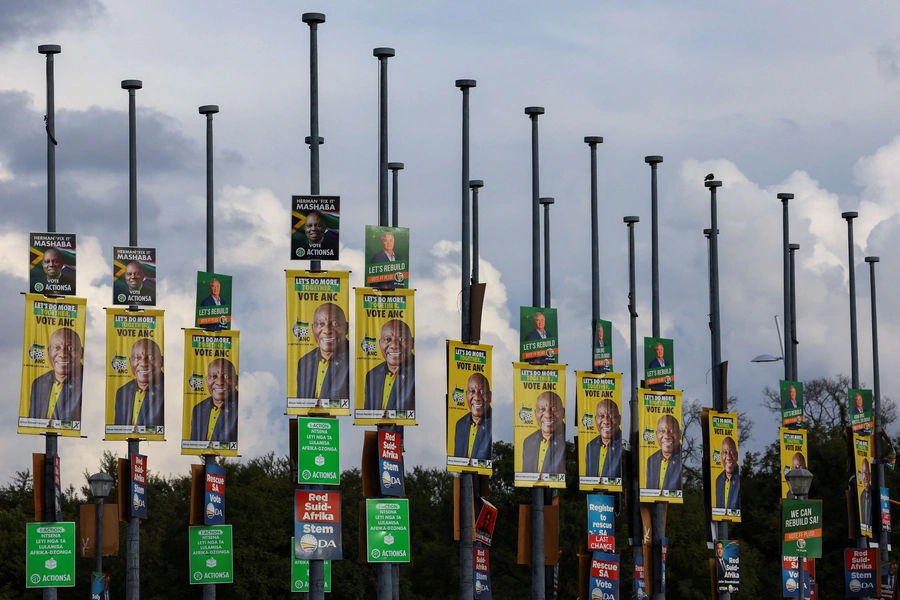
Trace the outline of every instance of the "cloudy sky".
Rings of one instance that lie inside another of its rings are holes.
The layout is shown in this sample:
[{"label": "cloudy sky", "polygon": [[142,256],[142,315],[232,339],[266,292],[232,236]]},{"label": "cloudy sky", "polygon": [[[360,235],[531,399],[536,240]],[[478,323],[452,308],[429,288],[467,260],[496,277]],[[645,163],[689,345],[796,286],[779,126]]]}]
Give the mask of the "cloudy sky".
[{"label": "cloudy sky", "polygon": [[[377,221],[377,46],[390,46],[390,160],[403,162],[400,224],[412,228],[411,275],[417,296],[419,426],[407,432],[412,464],[443,465],[444,340],[459,337],[460,179],[460,94],[453,81],[471,77],[472,177],[482,179],[482,277],[488,284],[483,341],[495,345],[495,439],[512,440],[511,362],[515,356],[517,307],[530,304],[530,124],[522,109],[540,104],[541,196],[555,196],[552,231],[553,305],[559,309],[563,359],[571,370],[589,368],[590,272],[589,135],[605,136],[599,153],[602,315],[614,322],[615,365],[629,373],[625,215],[638,215],[638,336],[650,335],[650,187],[645,155],[659,154],[662,334],[675,340],[678,379],[686,397],[710,404],[706,244],[701,231],[709,225],[709,196],[701,182],[709,171],[722,181],[719,209],[723,358],[729,361],[729,390],[757,422],[748,450],[757,450],[776,439],[776,421],[760,407],[761,389],[783,376],[782,363],[750,364],[758,353],[779,354],[773,316],[782,312],[780,192],[791,192],[791,241],[798,243],[799,378],[849,374],[848,251],[842,211],[855,210],[861,381],[872,385],[869,274],[862,257],[879,254],[880,332],[883,394],[891,397],[900,380],[889,359],[900,351],[900,326],[889,302],[900,290],[900,269],[889,248],[900,230],[900,118],[895,106],[900,86],[899,6],[888,3],[631,3],[569,2],[550,10],[539,2],[254,3],[224,1],[209,5],[160,0],[41,2],[9,0],[0,16],[0,268],[0,374],[5,411],[0,419],[0,482],[31,466],[29,452],[43,452],[43,437],[16,435],[28,232],[46,228],[45,63],[36,46],[55,42],[64,50],[56,59],[58,231],[79,234],[79,293],[89,299],[83,439],[61,440],[64,482],[77,484],[105,448],[124,456],[125,442],[103,442],[104,308],[111,297],[111,248],[128,243],[128,153],[127,96],[119,81],[140,78],[145,87],[137,92],[139,242],[159,249],[160,307],[167,309],[168,443],[141,444],[153,471],[186,474],[195,458],[179,456],[182,328],[191,324],[195,273],[205,267],[205,124],[196,107],[216,103],[216,268],[235,276],[237,328],[242,331],[241,449],[244,456],[286,452],[283,270],[300,266],[289,260],[289,196],[308,192],[308,30],[300,14],[324,10],[328,21],[319,29],[322,193],[342,196],[343,261],[355,286],[361,284],[363,229]],[[358,465],[363,432],[343,420],[343,467]]]}]

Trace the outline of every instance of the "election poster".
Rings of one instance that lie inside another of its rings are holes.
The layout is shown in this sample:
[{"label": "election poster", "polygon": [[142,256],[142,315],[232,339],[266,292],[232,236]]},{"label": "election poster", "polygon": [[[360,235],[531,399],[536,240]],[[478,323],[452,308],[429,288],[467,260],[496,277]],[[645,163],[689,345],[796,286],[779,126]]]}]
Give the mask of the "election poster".
[{"label": "election poster", "polygon": [[165,441],[164,338],[164,310],[129,311],[123,308],[107,308],[106,347],[105,440],[145,439],[152,441]]},{"label": "election poster", "polygon": [[239,331],[207,331],[195,329],[185,329],[184,352],[183,415],[181,451],[182,455],[201,455],[238,456],[238,449]]},{"label": "election poster", "polygon": [[793,499],[794,495],[791,493],[785,476],[788,471],[799,468],[807,468],[807,435],[805,430],[793,430],[785,428],[780,428],[780,451],[781,463],[782,499]]},{"label": "election poster", "polygon": [[558,326],[556,309],[535,307],[520,307],[520,361],[534,364],[558,364]]},{"label": "election poster", "polygon": [[576,403],[578,419],[578,441],[579,489],[583,491],[600,490],[614,492],[621,492],[623,488],[622,467],[622,400],[621,373],[594,374],[586,371],[576,371]]},{"label": "election poster", "polygon": [[596,551],[592,553],[590,573],[590,593],[592,599],[619,598],[619,576],[620,558],[618,554]]},{"label": "election poster", "polygon": [[76,236],[72,234],[48,233],[29,233],[29,289],[30,293],[52,296],[74,296],[76,292]]},{"label": "election poster", "polygon": [[294,557],[298,559],[315,560],[342,560],[342,515],[341,492],[335,491],[318,491],[296,490],[294,508]]},{"label": "election poster", "polygon": [[156,300],[157,271],[156,266],[156,248],[122,247],[113,247],[113,306],[155,306]]},{"label": "election poster", "polygon": [[858,433],[864,435],[871,435],[874,427],[873,410],[873,399],[871,390],[861,389],[850,389],[848,393],[848,409],[851,421],[851,426],[854,433]]},{"label": "election poster", "polygon": [[532,487],[536,485],[562,488],[566,486],[566,466],[565,459],[566,439],[565,406],[566,402],[565,383],[565,365],[533,365],[526,363],[513,363],[514,374],[513,379],[514,407],[517,411],[514,418],[514,484],[518,487]]},{"label": "election poster", "polygon": [[588,549],[609,552],[615,552],[615,509],[613,496],[604,494],[587,494]]},{"label": "election poster", "polygon": [[870,436],[854,434],[853,438],[856,484],[856,492],[858,499],[858,514],[861,534],[866,537],[873,537],[873,509],[878,508],[873,497],[874,490],[871,485],[872,477],[872,460],[874,445]]},{"label": "election poster", "polygon": [[674,373],[674,360],[673,339],[645,337],[644,342],[645,386],[651,390],[662,391],[674,389],[675,378]]},{"label": "election poster", "polygon": [[716,591],[719,593],[734,593],[740,591],[740,567],[739,544],[738,540],[720,540],[715,541],[716,563]]},{"label": "election poster", "polygon": [[738,417],[737,413],[728,413],[708,411],[709,451],[709,467],[710,479],[708,489],[712,490],[712,520],[741,522],[740,480]]},{"label": "election poster", "polygon": [[287,411],[289,415],[321,415],[350,416],[349,373],[349,271],[329,271],[313,273],[308,271],[286,271]]},{"label": "election poster", "polygon": [[331,261],[339,259],[340,196],[324,196],[294,195],[292,199],[291,260]]},{"label": "election poster", "polygon": [[84,338],[87,312],[86,299],[73,297],[49,298],[39,294],[26,294],[19,411],[18,416],[18,433],[27,434],[57,433],[65,436],[80,437],[81,431]]},{"label": "election poster", "polygon": [[447,461],[447,470],[451,472],[472,472],[488,475],[492,474],[492,377],[491,346],[464,343],[457,341],[447,341],[447,348]]},{"label": "election poster", "polygon": [[795,428],[800,427],[804,420],[804,406],[803,383],[799,382],[780,380],[779,384],[780,392],[782,423],[783,427]]},{"label": "election poster", "polygon": [[409,229],[366,225],[365,230],[365,282],[367,287],[377,289],[409,289]]},{"label": "election poster", "polygon": [[880,549],[867,549],[845,548],[844,553],[845,597],[852,598],[876,598],[882,596],[880,557]]},{"label": "election poster", "polygon": [[415,397],[414,290],[401,289],[390,291],[356,288],[356,308],[354,425],[394,424],[399,425],[415,425],[416,413]]},{"label": "election poster", "polygon": [[487,546],[491,546],[498,513],[498,509],[486,499],[480,497],[481,507],[475,525],[475,540],[484,544]]},{"label": "election poster", "polygon": [[199,271],[197,275],[195,310],[195,327],[211,330],[231,330],[232,316],[232,276],[223,274]]},{"label": "election poster", "polygon": [[639,465],[639,494],[642,502],[660,502],[683,503],[682,455],[682,392],[678,390],[659,392],[648,389],[638,389]]},{"label": "election poster", "polygon": [[594,371],[601,373],[611,372],[613,368],[612,335],[612,322],[598,319],[593,321],[592,351],[593,355],[593,363]]}]

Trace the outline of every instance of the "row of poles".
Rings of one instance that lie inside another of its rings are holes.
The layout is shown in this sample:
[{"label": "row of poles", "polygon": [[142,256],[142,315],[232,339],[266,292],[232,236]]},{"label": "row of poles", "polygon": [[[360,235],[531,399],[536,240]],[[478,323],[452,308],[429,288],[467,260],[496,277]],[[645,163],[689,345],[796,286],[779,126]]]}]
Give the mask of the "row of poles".
[{"label": "row of poles", "polygon": [[[474,79],[460,79],[455,82],[462,93],[462,161],[461,175],[462,217],[461,336],[464,343],[478,342],[472,339],[471,283],[478,283],[478,192],[484,181],[470,179],[469,91],[477,85]],[[543,107],[526,107],[532,130],[532,302],[534,307],[551,306],[549,209],[555,199],[540,196],[539,140],[538,117],[546,112]],[[398,226],[399,204],[399,172],[405,164],[388,161],[388,58],[395,56],[394,48],[380,47],[372,52],[379,62],[379,169],[378,220],[380,226]],[[727,411],[727,399],[723,395],[718,273],[718,237],[716,191],[721,181],[705,181],[710,193],[710,228],[703,230],[709,241],[709,280],[713,409]],[[800,246],[789,242],[788,201],[795,197],[791,193],[777,194],[783,205],[784,320],[785,338],[784,354],[785,380],[797,378],[796,302],[794,253]],[[310,148],[310,194],[320,195],[320,145],[325,141],[319,134],[317,30],[326,17],[321,13],[304,13],[302,19],[310,28],[310,135],[305,140]],[[40,45],[38,51],[46,56],[47,104],[47,232],[56,232],[56,193],[54,55],[62,52],[59,45]],[[535,486],[532,491],[532,599],[541,600],[553,593],[552,571],[544,565],[544,506],[551,501],[550,490]],[[473,599],[473,473],[460,475],[460,600]],[[636,215],[623,218],[628,230],[630,339],[631,345],[631,448],[637,449],[637,352],[634,226],[641,220]],[[604,143],[601,136],[584,137],[590,149],[591,186],[592,320],[600,319],[599,232],[597,145]],[[662,156],[647,156],[644,161],[651,166],[651,284],[653,337],[660,337],[660,317],[657,166],[664,161]],[[875,269],[878,257],[865,258],[870,267],[874,382],[876,486],[883,485],[881,402],[878,354]],[[124,80],[121,87],[129,93],[129,245],[138,246],[135,90],[143,88],[140,80]],[[202,105],[198,111],[206,117],[207,175],[206,271],[214,273],[213,115],[220,111],[217,105]],[[859,214],[847,211],[841,215],[848,222],[851,355],[852,387],[859,385],[853,221]],[[129,517],[126,540],[126,600],[139,599],[139,518]],[[47,433],[45,451],[45,521],[54,521],[53,465],[58,453],[58,434]],[[378,599],[387,600],[400,597],[395,565],[383,564],[378,567]],[[324,600],[324,560],[310,560],[310,599]],[[665,507],[658,502],[653,507],[652,544],[659,549],[664,532]],[[632,537],[637,540],[642,527],[635,501],[632,507]],[[544,206],[543,301],[542,295],[540,206]],[[634,464],[631,495],[638,499],[637,460]],[[215,584],[204,585],[204,600],[215,599]],[[128,456],[139,453],[139,439],[129,439]],[[720,539],[728,539],[728,523],[720,522],[717,532]],[[43,589],[44,600],[56,600],[56,588]],[[887,532],[879,528],[880,547],[887,548]],[[393,181],[392,207],[388,201],[389,171]],[[321,261],[313,260],[309,269],[320,272]],[[216,464],[215,454],[204,457],[206,465]],[[654,598],[665,598],[665,592],[655,591]],[[653,573],[659,573],[659,561],[655,561]],[[639,544],[635,546],[635,557],[640,551]],[[865,548],[864,537],[857,544]],[[728,600],[727,592],[718,596]]]}]

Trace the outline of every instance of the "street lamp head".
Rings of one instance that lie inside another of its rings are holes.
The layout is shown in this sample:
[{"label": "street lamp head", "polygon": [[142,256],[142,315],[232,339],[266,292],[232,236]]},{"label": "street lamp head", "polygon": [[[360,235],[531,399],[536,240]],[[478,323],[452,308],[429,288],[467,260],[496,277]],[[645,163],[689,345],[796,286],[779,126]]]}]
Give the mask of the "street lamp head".
[{"label": "street lamp head", "polygon": [[799,498],[807,496],[812,483],[813,475],[810,471],[804,468],[798,468],[789,470],[785,475],[788,485],[795,498]]},{"label": "street lamp head", "polygon": [[104,498],[108,496],[115,481],[111,476],[106,473],[102,472],[90,476],[88,480],[92,496],[97,499]]},{"label": "street lamp head", "polygon": [[311,12],[309,13],[303,13],[301,17],[302,22],[312,25],[313,24],[317,24],[324,23],[326,19],[325,15],[323,13]]},{"label": "street lamp head", "polygon": [[880,258],[875,256],[865,257],[865,262],[870,263],[875,263],[880,261]]},{"label": "street lamp head", "polygon": [[776,362],[784,359],[782,357],[777,357],[767,354],[762,354],[750,360],[752,361],[750,362],[759,363]]}]

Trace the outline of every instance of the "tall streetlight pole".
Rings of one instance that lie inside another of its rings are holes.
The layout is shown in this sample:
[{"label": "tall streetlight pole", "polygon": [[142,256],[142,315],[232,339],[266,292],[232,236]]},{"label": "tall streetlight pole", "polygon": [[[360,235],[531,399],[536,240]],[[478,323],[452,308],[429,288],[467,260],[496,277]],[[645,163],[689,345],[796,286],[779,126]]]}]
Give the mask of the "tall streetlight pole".
[{"label": "tall streetlight pole", "polygon": [[791,291],[790,274],[789,231],[789,214],[788,201],[794,198],[794,193],[778,193],[776,197],[782,201],[783,209],[783,242],[782,246],[783,270],[783,315],[785,331],[784,360],[785,380],[794,381],[795,377],[793,370],[793,361],[791,356],[793,351],[791,323],[791,310],[790,295]]},{"label": "tall streetlight pole", "polygon": [[[55,137],[55,97],[54,74],[54,55],[61,52],[60,45],[49,44],[38,46],[38,53],[46,55],[46,113],[47,153],[47,232],[56,233],[56,171],[55,148],[57,144]],[[44,513],[43,517],[45,522],[56,522],[55,499],[55,479],[54,474],[55,464],[58,457],[58,434],[54,432],[45,433],[44,478]],[[44,588],[42,594],[43,600],[57,600],[57,588]]]}]

